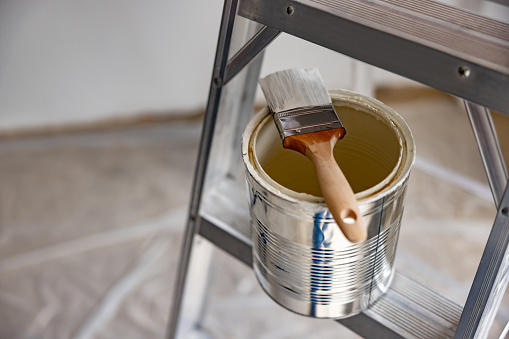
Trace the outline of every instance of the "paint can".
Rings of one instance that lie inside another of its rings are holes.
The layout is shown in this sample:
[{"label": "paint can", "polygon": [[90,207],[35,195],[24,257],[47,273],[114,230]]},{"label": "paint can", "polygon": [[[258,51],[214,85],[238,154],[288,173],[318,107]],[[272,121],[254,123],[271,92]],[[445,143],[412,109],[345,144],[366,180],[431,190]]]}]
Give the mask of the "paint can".
[{"label": "paint can", "polygon": [[394,270],[393,264],[396,251],[408,179],[415,159],[415,145],[411,131],[403,119],[389,107],[372,98],[346,90],[331,90],[330,94],[339,116],[348,134],[336,144],[334,152],[339,164],[353,188],[368,231],[368,238],[365,242],[354,244],[346,239],[333,219],[322,198],[311,161],[297,152],[284,149],[268,108],[264,108],[254,116],[247,126],[242,137],[242,155],[245,168],[252,230],[253,252],[253,267],[258,281],[267,294],[284,307],[299,314],[320,318],[344,318],[358,313],[368,308],[389,288]]}]

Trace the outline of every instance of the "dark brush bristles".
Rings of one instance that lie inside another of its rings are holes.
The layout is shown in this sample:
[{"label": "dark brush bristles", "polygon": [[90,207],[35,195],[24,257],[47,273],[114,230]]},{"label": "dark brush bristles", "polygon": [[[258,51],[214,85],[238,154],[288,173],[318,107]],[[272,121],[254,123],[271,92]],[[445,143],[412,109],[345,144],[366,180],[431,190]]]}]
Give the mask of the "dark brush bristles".
[{"label": "dark brush bristles", "polygon": [[273,112],[280,112],[300,107],[308,107],[330,105],[331,100],[324,83],[317,69],[306,70],[304,69],[290,69],[271,74],[264,78],[260,79],[260,84],[268,105]]}]

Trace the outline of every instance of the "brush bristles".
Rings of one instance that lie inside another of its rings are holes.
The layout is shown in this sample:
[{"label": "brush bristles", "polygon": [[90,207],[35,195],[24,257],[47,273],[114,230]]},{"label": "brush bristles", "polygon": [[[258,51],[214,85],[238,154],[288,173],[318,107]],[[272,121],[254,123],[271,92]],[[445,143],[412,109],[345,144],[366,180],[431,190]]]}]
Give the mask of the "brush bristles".
[{"label": "brush bristles", "polygon": [[320,106],[324,105],[331,104],[331,100],[324,83],[317,69],[306,70],[304,69],[290,69],[271,74],[259,80],[260,84],[268,105],[273,112],[279,112],[300,107]]}]

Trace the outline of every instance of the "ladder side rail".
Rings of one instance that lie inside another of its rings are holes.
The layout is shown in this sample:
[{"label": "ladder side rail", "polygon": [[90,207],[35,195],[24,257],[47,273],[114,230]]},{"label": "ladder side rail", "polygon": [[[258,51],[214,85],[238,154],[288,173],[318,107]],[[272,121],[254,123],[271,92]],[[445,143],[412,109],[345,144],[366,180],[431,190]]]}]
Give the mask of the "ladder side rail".
[{"label": "ladder side rail", "polygon": [[464,308],[458,326],[456,333],[454,338],[485,338],[491,326],[505,291],[509,277],[507,273],[509,269],[509,253],[508,249],[509,237],[509,185],[506,185],[505,193],[503,194],[499,208],[483,254]]},{"label": "ladder side rail", "polygon": [[488,179],[498,211],[470,291],[454,338],[482,338],[486,337],[495,317],[509,280],[508,272],[509,268],[509,250],[508,246],[509,240],[509,185],[507,169],[500,147],[496,131],[489,110],[479,105],[465,101],[467,111],[479,148]]},{"label": "ladder side rail", "polygon": [[225,0],[220,28],[208,101],[205,114],[194,177],[191,200],[188,215],[188,219],[179,260],[179,266],[176,279],[172,304],[166,338],[176,338],[181,313],[181,309],[192,250],[195,237],[199,230],[198,214],[207,165],[211,148],[213,133],[217,116],[223,85],[223,80],[226,70],[228,55],[230,48],[232,34],[237,11],[238,0]]},{"label": "ladder side rail", "polygon": [[468,101],[464,101],[468,116],[471,123],[481,156],[487,175],[489,184],[493,194],[495,205],[499,206],[508,178],[508,173],[503,155],[499,144],[496,130],[489,110],[486,108]]},{"label": "ladder side rail", "polygon": [[233,50],[240,46],[237,52],[227,62],[226,69],[222,83],[225,87],[220,104],[221,109],[217,119],[212,150],[209,157],[211,160],[207,172],[204,191],[210,187],[218,184],[222,181],[224,176],[228,176],[244,180],[239,177],[241,165],[240,157],[241,139],[242,133],[250,118],[253,110],[255,96],[263,58],[264,50],[281,32],[247,19],[237,16],[234,32],[238,36],[234,36],[231,48]]}]

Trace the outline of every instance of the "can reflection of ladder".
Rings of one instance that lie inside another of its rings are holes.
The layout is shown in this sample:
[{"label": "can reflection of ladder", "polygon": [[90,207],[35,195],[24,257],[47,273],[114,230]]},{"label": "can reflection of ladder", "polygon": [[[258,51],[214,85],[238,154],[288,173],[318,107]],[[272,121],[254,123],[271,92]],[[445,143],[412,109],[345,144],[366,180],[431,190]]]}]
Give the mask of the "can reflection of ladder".
[{"label": "can reflection of ladder", "polygon": [[[461,306],[411,278],[403,272],[397,272],[389,291],[369,310],[338,322],[364,337],[379,338],[440,338],[444,337],[467,338],[485,338],[492,323],[508,282],[509,254],[506,249],[509,242],[509,191],[507,187],[508,175],[488,108],[509,115],[509,25],[434,1],[410,0],[380,0],[368,2],[361,0],[309,0],[297,1],[265,0],[225,0],[224,8],[195,176],[188,222],[183,244],[167,337],[173,338],[199,329],[208,287],[207,275],[211,251],[214,246],[221,248],[248,265],[252,265],[249,217],[243,180],[239,175],[240,136],[251,112],[264,49],[281,32],[291,34],[435,88],[463,98],[479,146],[498,212],[465,305]],[[245,42],[234,56],[229,58],[233,34]]]}]

